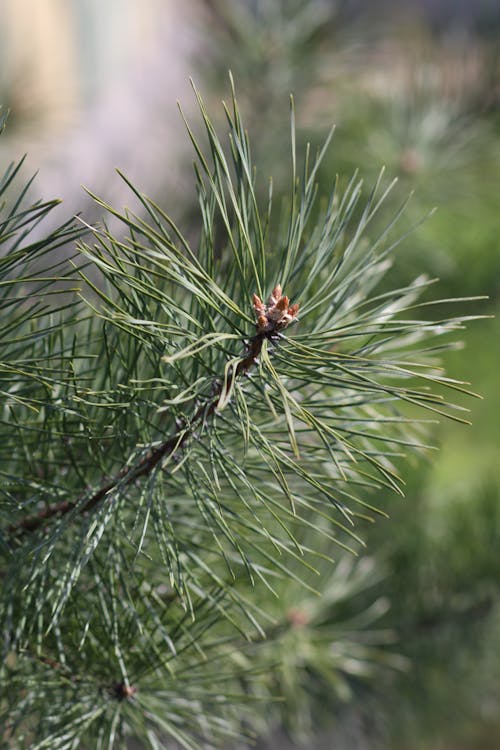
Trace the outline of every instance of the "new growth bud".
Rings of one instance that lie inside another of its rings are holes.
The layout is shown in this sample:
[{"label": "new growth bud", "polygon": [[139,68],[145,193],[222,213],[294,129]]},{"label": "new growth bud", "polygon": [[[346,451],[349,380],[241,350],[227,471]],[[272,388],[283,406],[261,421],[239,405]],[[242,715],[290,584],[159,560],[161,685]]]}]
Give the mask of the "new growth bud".
[{"label": "new growth bud", "polygon": [[289,305],[289,298],[282,294],[282,287],[278,283],[273,290],[268,300],[268,305],[264,304],[258,295],[253,294],[253,306],[257,316],[257,329],[258,333],[271,333],[281,331],[296,319],[299,308],[298,304]]},{"label": "new growth bud", "polygon": [[258,296],[259,295],[253,294],[253,305],[255,310],[258,315],[262,315],[265,314],[266,310],[266,306]]},{"label": "new growth bud", "polygon": [[281,285],[278,284],[273,290],[269,299],[269,305],[275,305],[282,295],[282,289]]}]

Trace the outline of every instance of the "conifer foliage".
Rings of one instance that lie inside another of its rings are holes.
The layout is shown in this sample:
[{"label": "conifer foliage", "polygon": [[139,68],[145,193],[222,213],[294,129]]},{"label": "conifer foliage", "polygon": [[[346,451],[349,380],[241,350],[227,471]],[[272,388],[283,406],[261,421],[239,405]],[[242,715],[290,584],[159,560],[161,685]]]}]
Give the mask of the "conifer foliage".
[{"label": "conifer foliage", "polygon": [[[272,184],[252,164],[249,140],[232,90],[225,137],[220,140],[196,90],[204,134],[198,138],[187,124],[194,151],[200,225],[183,232],[164,211],[130,184],[136,209],[120,211],[93,196],[105,215],[99,227],[69,224],[44,234],[44,221],[56,202],[30,204],[25,187],[15,194],[18,166],[7,171],[0,188],[5,200],[0,218],[2,339],[0,343],[1,437],[1,625],[3,658],[0,693],[1,741],[6,748],[123,748],[131,738],[152,750],[177,745],[187,748],[231,746],[275,720],[308,725],[310,695],[322,684],[342,698],[349,692],[349,675],[371,674],[377,665],[398,660],[385,647],[386,635],[362,639],[358,633],[375,627],[381,604],[375,601],[357,620],[340,627],[338,604],[368,589],[377,576],[367,557],[356,564],[362,526],[383,511],[384,495],[403,490],[397,467],[403,454],[424,449],[425,423],[443,415],[462,421],[462,408],[446,401],[443,390],[464,391],[464,384],[446,377],[436,359],[464,318],[429,320],[426,303],[417,301],[431,283],[422,276],[404,288],[390,290],[384,278],[396,245],[393,217],[376,236],[370,230],[387,194],[383,175],[366,195],[358,178],[332,184],[331,196],[317,196],[316,173],[328,143],[314,156],[309,148],[298,163],[292,105],[290,190],[274,206]],[[75,247],[70,262],[60,254],[62,245]],[[297,660],[297,643],[308,645]]]}]

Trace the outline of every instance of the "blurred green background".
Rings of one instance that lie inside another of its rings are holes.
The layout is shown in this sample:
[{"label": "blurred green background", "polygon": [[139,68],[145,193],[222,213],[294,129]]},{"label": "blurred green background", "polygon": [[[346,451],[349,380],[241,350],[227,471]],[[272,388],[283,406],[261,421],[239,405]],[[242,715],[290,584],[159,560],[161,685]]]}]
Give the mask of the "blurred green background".
[{"label": "blurred green background", "polygon": [[[237,92],[263,176],[273,173],[276,199],[286,190],[289,164],[288,94],[294,93],[299,151],[309,142],[320,144],[332,122],[338,129],[320,175],[321,189],[327,193],[337,173],[347,179],[357,168],[369,187],[384,165],[388,182],[397,176],[399,185],[392,191],[382,221],[413,192],[398,228],[402,234],[437,208],[399,247],[390,280],[394,285],[423,273],[440,279],[433,292],[441,297],[488,295],[489,300],[462,302],[460,312],[493,316],[500,306],[500,6],[496,0],[346,1],[336,0],[191,0],[184,2],[113,0],[0,0],[0,99],[12,112],[0,153],[3,164],[28,149],[30,167],[40,168],[39,188],[46,198],[62,195],[67,211],[90,211],[80,183],[119,203],[126,200],[112,167],[118,166],[186,225],[196,221],[187,144],[174,102],[179,96],[189,116],[193,104],[187,80],[191,74],[214,112],[228,92],[228,68],[235,77]],[[452,376],[471,382],[484,399],[469,401],[471,427],[442,422],[432,435],[440,450],[404,466],[408,486],[406,499],[388,497],[383,501],[390,518],[364,530],[370,554],[385,573],[375,586],[390,605],[382,623],[396,635],[395,651],[409,659],[385,680],[352,686],[348,707],[327,703],[335,727],[317,740],[317,747],[417,750],[498,750],[500,746],[500,345],[500,318],[472,322],[463,336],[464,348],[448,353],[446,364]]]}]

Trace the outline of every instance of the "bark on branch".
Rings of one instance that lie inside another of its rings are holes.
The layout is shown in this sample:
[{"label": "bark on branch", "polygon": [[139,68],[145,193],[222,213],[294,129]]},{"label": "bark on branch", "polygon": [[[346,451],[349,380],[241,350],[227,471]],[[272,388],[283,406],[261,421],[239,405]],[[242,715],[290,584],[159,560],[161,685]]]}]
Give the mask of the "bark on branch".
[{"label": "bark on branch", "polygon": [[[85,515],[100,505],[107,495],[120,485],[128,486],[140,478],[149,475],[161,461],[173,453],[181,450],[200,424],[214,413],[221,394],[222,384],[219,384],[214,395],[197,409],[190,423],[156,446],[151,448],[134,467],[126,465],[112,478],[105,482],[84,501],[87,491],[74,501],[67,500],[52,504],[34,514],[22,518],[9,526],[7,532],[11,538],[18,538],[34,532],[51,520],[65,515],[77,508],[80,515]],[[249,341],[245,355],[236,366],[235,378],[245,375],[254,365],[258,359],[265,339],[275,340],[275,333],[271,331],[260,331]]]}]

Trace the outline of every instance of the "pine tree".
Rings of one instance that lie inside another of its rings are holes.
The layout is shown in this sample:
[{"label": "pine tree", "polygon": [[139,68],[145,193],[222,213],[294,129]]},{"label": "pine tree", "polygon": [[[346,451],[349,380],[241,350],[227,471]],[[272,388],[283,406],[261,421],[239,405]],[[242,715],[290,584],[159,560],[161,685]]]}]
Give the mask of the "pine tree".
[{"label": "pine tree", "polygon": [[[399,661],[376,624],[385,604],[369,591],[381,574],[361,552],[363,526],[382,512],[386,492],[402,493],[401,455],[425,450],[426,424],[442,415],[462,421],[463,407],[446,401],[443,391],[467,392],[464,384],[444,376],[438,354],[463,325],[464,317],[427,318],[429,302],[418,301],[432,283],[422,276],[404,288],[390,289],[384,279],[399,241],[393,233],[400,212],[374,237],[369,226],[393,186],[381,177],[366,195],[359,178],[334,181],[330,196],[318,196],[315,176],[331,138],[314,156],[309,148],[298,165],[292,105],[290,193],[276,207],[271,186],[252,165],[249,140],[233,93],[226,111],[228,136],[221,141],[195,88],[205,134],[198,137],[187,124],[194,151],[199,224],[184,233],[162,209],[128,182],[137,209],[120,211],[93,196],[105,216],[100,227],[69,223],[43,234],[41,228],[57,202],[29,204],[28,185],[14,193],[20,165],[9,168],[2,182],[0,307],[2,311],[1,378],[2,594],[0,616],[4,648],[0,700],[2,743],[5,748],[121,748],[134,739],[143,747],[223,747],[264,732],[272,722],[287,722],[298,731],[311,728],[315,691],[347,698],[352,680]],[[59,248],[77,242],[69,263]]]}]

